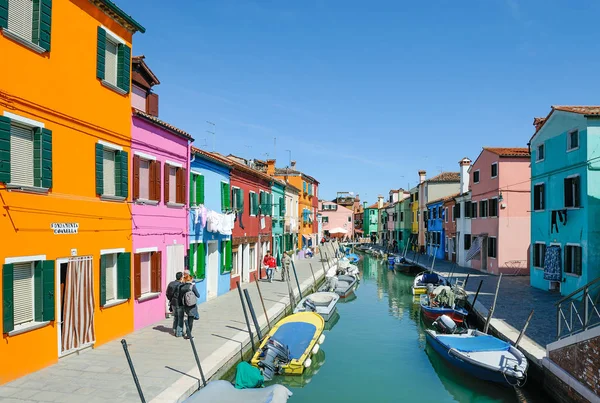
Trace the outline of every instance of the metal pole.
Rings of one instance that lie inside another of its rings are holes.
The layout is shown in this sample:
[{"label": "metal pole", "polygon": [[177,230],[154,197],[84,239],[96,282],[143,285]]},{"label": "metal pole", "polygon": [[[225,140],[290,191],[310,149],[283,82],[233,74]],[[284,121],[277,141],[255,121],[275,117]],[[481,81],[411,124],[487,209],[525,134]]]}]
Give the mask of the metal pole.
[{"label": "metal pole", "polygon": [[195,358],[203,384],[202,387],[206,386],[206,381],[201,365],[198,354],[196,349],[194,339],[193,341],[193,336],[190,336],[189,338],[193,351]]},{"label": "metal pole", "polygon": [[300,300],[301,299],[303,298],[302,293],[299,282],[298,278],[297,273],[294,262],[292,260],[292,267],[294,272],[295,278],[297,285],[299,293]]},{"label": "metal pole", "polygon": [[250,341],[254,354],[256,351],[254,344],[253,335],[251,328],[244,301],[241,288],[240,285],[239,280],[236,281],[238,291],[239,293],[241,303],[245,318],[246,323],[250,337]]},{"label": "metal pole", "polygon": [[256,273],[254,274],[255,280],[255,284],[256,284],[259,295],[261,302],[265,315],[269,329],[270,331],[271,329],[271,327],[270,322],[268,317],[266,308],[264,302],[259,284],[258,277],[257,279]]},{"label": "metal pole", "polygon": [[121,341],[126,357],[129,366],[139,395],[140,399],[142,403],[145,403],[146,401],[143,394],[140,383],[135,371],[128,349],[127,343],[125,339],[122,339]]},{"label": "metal pole", "polygon": [[470,273],[468,273],[464,283],[463,284],[463,289],[467,290],[466,289],[466,286],[469,279]]},{"label": "metal pole", "polygon": [[483,280],[480,280],[480,282],[477,289],[475,296],[471,305],[472,305],[473,310],[475,310],[475,303],[478,297],[480,290],[482,286]]},{"label": "metal pole", "polygon": [[534,310],[532,309],[528,318],[516,341],[515,346],[515,348],[518,348],[519,342],[520,344],[521,339],[525,333],[526,330],[534,313]]},{"label": "metal pole", "polygon": [[316,291],[317,282],[316,279],[313,268],[312,267],[312,263],[309,263],[309,266],[312,274],[313,280],[313,290]]},{"label": "metal pole", "polygon": [[492,318],[496,303],[499,290],[500,283],[502,278],[502,273],[501,273],[498,281],[492,307],[491,308],[489,312],[487,320],[484,329],[484,333],[487,333],[491,319]]},{"label": "metal pole", "polygon": [[262,339],[262,333],[260,329],[257,319],[248,290],[244,288],[244,295],[245,295],[248,306],[256,331],[259,341],[263,340]]}]

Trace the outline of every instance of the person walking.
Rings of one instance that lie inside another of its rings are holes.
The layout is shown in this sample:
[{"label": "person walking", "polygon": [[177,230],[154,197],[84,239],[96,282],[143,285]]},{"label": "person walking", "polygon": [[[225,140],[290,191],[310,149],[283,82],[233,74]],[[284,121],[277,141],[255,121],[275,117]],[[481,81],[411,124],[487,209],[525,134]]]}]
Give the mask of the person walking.
[{"label": "person walking", "polygon": [[185,322],[185,330],[186,330],[184,338],[187,339],[191,338],[194,320],[200,319],[197,307],[197,302],[200,295],[193,282],[193,278],[187,273],[183,278],[183,283],[180,289],[180,294],[181,298],[180,302],[185,312],[186,317]]},{"label": "person walking", "polygon": [[267,279],[270,283],[272,279],[272,270],[270,267],[270,263],[271,255],[269,251],[267,251],[263,259],[262,265],[263,263],[263,267],[266,271],[267,277]]},{"label": "person walking", "polygon": [[166,297],[169,302],[169,310],[173,315],[173,334],[177,337],[181,337],[183,329],[183,316],[184,312],[183,307],[179,304],[180,298],[180,289],[182,285],[183,272],[176,272],[176,279],[170,282],[167,287],[166,293]]},{"label": "person walking", "polygon": [[273,276],[277,266],[276,261],[276,260],[271,254],[267,262],[268,270],[269,272],[270,270],[269,278],[269,282],[272,282]]},{"label": "person walking", "polygon": [[291,266],[292,262],[292,258],[287,252],[283,254],[282,265],[282,272],[281,281],[285,281],[289,276],[290,271],[289,270]]}]

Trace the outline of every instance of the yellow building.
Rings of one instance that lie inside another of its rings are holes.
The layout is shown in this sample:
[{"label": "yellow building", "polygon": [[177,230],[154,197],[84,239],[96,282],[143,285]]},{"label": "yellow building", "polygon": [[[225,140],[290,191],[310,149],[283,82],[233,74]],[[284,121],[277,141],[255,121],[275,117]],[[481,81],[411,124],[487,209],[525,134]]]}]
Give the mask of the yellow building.
[{"label": "yellow building", "polygon": [[0,132],[0,232],[2,236],[0,289],[2,329],[0,385],[56,362],[62,356],[121,337],[133,330],[133,304],[131,300],[131,217],[129,207],[129,157],[131,140],[130,61],[132,34],[145,29],[109,0],[0,0]]},{"label": "yellow building", "polygon": [[[419,230],[419,222],[420,218],[419,209],[419,190],[418,186],[410,190],[410,205],[411,217],[412,229],[411,227],[412,242],[416,242],[418,238]],[[416,247],[414,246],[410,246],[413,251]]]}]

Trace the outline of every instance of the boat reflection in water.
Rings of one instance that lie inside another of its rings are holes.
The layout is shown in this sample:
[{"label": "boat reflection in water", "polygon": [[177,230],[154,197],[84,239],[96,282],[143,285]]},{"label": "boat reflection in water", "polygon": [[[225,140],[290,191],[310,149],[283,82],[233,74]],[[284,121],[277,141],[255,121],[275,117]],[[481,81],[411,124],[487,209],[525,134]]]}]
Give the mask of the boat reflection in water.
[{"label": "boat reflection in water", "polygon": [[325,321],[325,325],[324,330],[329,331],[331,331],[333,328],[338,322],[340,318],[340,316],[339,312],[335,311],[334,313],[326,323]]},{"label": "boat reflection in water", "polygon": [[[323,349],[321,349],[311,357],[312,363],[310,367],[306,369],[302,375],[276,375],[270,382],[265,382],[265,386],[269,386],[275,384],[280,384],[290,388],[302,388],[311,382],[313,378],[319,371],[325,362],[325,353]],[[338,316],[339,321],[339,313]]]}]

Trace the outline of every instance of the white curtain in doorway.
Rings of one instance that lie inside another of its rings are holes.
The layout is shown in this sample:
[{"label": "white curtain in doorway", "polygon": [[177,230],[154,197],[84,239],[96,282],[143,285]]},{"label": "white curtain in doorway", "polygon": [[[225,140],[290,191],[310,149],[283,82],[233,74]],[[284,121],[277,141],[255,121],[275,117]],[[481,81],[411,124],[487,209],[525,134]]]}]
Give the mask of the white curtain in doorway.
[{"label": "white curtain in doorway", "polygon": [[64,318],[61,344],[63,353],[72,350],[77,349],[89,343],[95,341],[94,318],[93,270],[93,263],[91,255],[90,257],[80,257],[69,259],[67,270],[66,281],[64,292],[63,318]]}]

